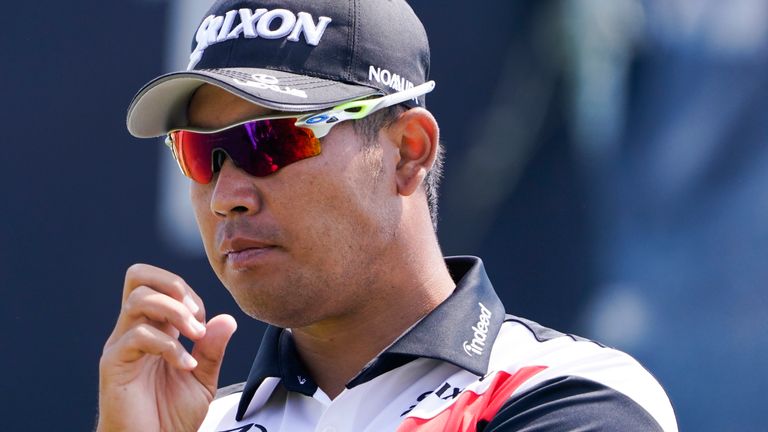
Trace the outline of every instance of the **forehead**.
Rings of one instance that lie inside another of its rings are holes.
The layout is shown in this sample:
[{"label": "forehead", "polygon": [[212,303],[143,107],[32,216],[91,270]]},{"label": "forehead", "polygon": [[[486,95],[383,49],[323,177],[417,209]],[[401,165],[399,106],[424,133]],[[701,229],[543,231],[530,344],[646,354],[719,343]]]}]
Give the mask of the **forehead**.
[{"label": "forehead", "polygon": [[191,99],[188,108],[188,117],[190,126],[205,128],[218,128],[260,116],[271,114],[273,110],[254,104],[219,87],[208,84],[204,84],[196,90]]}]

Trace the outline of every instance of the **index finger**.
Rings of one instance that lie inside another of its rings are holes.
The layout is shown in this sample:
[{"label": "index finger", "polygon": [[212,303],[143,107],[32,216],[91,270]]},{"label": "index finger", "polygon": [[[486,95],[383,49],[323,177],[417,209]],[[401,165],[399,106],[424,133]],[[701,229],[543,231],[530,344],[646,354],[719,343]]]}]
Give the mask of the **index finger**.
[{"label": "index finger", "polygon": [[126,272],[122,298],[122,303],[124,303],[133,290],[140,286],[147,286],[158,292],[173,298],[185,305],[199,321],[205,322],[205,314],[203,302],[190,286],[179,276],[171,272],[161,268],[145,264],[133,264]]}]

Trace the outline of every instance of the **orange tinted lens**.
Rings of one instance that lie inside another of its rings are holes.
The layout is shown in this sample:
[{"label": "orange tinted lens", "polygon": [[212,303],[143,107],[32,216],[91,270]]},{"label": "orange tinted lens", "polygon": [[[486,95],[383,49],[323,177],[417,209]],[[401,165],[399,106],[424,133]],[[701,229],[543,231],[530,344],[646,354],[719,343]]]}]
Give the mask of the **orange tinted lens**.
[{"label": "orange tinted lens", "polygon": [[321,149],[320,142],[310,129],[295,127],[295,119],[279,119],[257,120],[213,133],[204,133],[189,131],[175,131],[170,134],[178,161],[186,175],[200,183],[207,183],[212,180],[215,168],[213,156],[216,151],[223,151],[237,166],[251,175],[259,177],[267,176],[292,163],[320,154]]}]

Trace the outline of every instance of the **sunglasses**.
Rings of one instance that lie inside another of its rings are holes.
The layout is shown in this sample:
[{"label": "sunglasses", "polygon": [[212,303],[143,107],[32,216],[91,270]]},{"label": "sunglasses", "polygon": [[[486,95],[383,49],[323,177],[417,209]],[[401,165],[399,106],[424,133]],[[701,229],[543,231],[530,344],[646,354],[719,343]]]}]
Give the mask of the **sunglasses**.
[{"label": "sunglasses", "polygon": [[177,129],[169,132],[165,141],[184,175],[201,184],[209,184],[220,167],[224,155],[230,158],[236,166],[253,176],[262,177],[269,175],[288,165],[321,154],[321,139],[329,133],[332,127],[344,121],[361,119],[381,109],[408,101],[431,92],[435,86],[434,80],[409,89],[378,98],[349,101],[324,111],[309,114],[268,116],[246,121],[217,130],[187,129]]}]

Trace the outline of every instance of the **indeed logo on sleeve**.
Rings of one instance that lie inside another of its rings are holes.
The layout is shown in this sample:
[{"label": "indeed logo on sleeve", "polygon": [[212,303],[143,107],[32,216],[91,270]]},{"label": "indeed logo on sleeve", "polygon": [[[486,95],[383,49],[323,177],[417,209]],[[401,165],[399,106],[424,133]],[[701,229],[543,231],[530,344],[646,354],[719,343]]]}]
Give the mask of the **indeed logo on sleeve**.
[{"label": "indeed logo on sleeve", "polygon": [[484,350],[489,329],[490,319],[492,315],[491,311],[485,307],[482,303],[478,303],[480,310],[480,314],[477,323],[471,328],[474,332],[474,336],[471,342],[467,341],[463,342],[463,347],[466,354],[471,357],[475,354],[482,355]]},{"label": "indeed logo on sleeve", "polygon": [[[222,16],[210,15],[202,22],[196,34],[197,46],[190,56],[190,62],[187,69],[192,70],[200,61],[206,48],[214,44],[241,37],[248,38],[280,39],[284,38],[292,42],[299,42],[302,33],[307,44],[314,46],[318,46],[325,31],[332,19],[328,17],[321,16],[316,23],[314,19],[309,13],[301,12],[297,14],[285,9],[268,10],[263,8],[254,10],[244,8],[237,10],[230,10]],[[235,22],[238,17],[240,22],[235,26]]]}]

